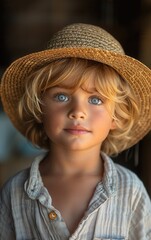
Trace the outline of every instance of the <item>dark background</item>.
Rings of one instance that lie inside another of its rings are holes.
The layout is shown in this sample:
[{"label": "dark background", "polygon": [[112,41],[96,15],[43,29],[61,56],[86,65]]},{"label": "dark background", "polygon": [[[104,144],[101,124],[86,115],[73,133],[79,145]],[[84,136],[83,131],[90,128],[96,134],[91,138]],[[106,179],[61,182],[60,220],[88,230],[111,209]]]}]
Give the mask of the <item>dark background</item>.
[{"label": "dark background", "polygon": [[[103,27],[116,37],[125,49],[126,54],[138,59],[149,67],[151,66],[151,0],[84,0],[80,1],[64,0],[46,0],[40,1],[32,0],[1,0],[0,7],[0,74],[1,76],[8,65],[17,58],[33,52],[45,49],[48,41],[53,33],[57,31],[67,24],[78,22],[94,24]],[[33,157],[40,152],[27,146],[28,144],[13,128],[4,114],[1,105],[0,126],[0,186],[10,176],[19,170],[29,165]],[[119,155],[115,160],[138,174],[143,181],[151,196],[151,134],[148,134],[142,141],[131,149]],[[10,132],[8,129],[7,124],[10,126]]]}]

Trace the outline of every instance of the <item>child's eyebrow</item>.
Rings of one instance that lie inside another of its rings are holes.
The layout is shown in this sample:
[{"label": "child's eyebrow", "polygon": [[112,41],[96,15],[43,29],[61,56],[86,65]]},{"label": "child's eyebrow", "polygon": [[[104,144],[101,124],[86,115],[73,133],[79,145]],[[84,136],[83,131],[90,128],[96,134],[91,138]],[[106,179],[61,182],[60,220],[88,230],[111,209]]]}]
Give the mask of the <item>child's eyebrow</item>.
[{"label": "child's eyebrow", "polygon": [[94,87],[90,88],[82,87],[82,89],[88,93],[95,93],[99,91]]},{"label": "child's eyebrow", "polygon": [[58,88],[71,89],[75,88],[75,87],[68,85],[62,84],[58,84],[60,85],[56,85],[52,88]]}]

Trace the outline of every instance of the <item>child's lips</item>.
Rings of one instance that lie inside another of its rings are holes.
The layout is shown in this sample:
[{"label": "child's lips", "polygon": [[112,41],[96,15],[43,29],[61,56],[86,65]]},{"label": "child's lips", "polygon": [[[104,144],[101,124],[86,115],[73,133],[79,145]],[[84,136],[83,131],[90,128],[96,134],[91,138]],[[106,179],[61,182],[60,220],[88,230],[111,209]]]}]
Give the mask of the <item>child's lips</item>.
[{"label": "child's lips", "polygon": [[72,126],[74,127],[65,128],[64,130],[69,133],[75,135],[80,135],[89,133],[92,132],[84,127],[80,126]]}]

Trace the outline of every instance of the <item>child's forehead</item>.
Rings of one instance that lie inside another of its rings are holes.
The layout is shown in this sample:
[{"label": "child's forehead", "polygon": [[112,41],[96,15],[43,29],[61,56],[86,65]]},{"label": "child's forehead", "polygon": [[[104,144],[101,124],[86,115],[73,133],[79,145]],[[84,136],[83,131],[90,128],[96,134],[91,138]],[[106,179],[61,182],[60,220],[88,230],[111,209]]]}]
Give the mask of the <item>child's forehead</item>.
[{"label": "child's forehead", "polygon": [[95,91],[96,89],[95,84],[96,86],[95,81],[95,79],[93,75],[94,74],[89,74],[91,75],[83,76],[79,79],[74,76],[70,76],[66,79],[62,81],[58,84],[58,87],[69,89],[83,88],[84,89],[90,91]]},{"label": "child's forehead", "polygon": [[86,84],[82,84],[79,86],[65,85],[61,84],[60,86],[60,84],[55,87],[60,88],[64,90],[70,90],[74,92],[75,91],[78,89],[81,89],[87,92],[87,93],[91,93],[98,92],[98,91],[95,86],[91,86],[93,87],[89,86],[85,85]]}]

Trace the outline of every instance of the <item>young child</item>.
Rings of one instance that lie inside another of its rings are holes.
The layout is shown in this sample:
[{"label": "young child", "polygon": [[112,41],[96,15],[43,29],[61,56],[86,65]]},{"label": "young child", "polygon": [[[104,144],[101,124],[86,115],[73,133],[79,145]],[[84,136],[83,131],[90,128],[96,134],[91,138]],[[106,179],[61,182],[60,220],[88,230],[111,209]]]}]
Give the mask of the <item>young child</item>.
[{"label": "young child", "polygon": [[108,239],[147,240],[151,239],[151,201],[142,183],[135,174],[112,161],[110,157],[132,146],[145,136],[151,130],[151,71],[140,62],[126,55],[118,41],[100,27],[86,24],[73,24],[64,28],[53,36],[47,50],[31,54],[15,61],[4,73],[1,84],[1,99],[6,112],[17,129],[35,145],[47,150],[46,153],[34,160],[31,167],[18,173],[7,182],[1,190],[0,201],[0,239],[14,240],[28,239],[77,240]]}]

